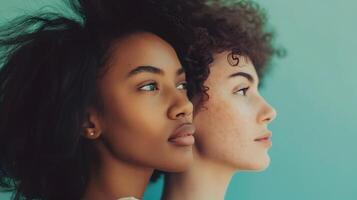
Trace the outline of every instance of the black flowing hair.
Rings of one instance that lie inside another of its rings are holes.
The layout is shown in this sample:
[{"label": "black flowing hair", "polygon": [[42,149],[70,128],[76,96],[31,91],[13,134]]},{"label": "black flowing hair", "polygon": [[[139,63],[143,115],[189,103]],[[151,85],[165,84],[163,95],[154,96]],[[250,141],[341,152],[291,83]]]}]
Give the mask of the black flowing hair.
[{"label": "black flowing hair", "polygon": [[[103,56],[91,41],[90,36],[78,22],[55,14],[47,13],[40,15],[18,19],[7,27],[2,29],[0,42],[4,64],[0,70],[0,161],[6,174],[0,177],[1,187],[13,187],[17,191],[14,199],[34,199],[39,198],[48,199],[78,199],[78,191],[82,190],[88,178],[88,164],[92,155],[89,151],[89,144],[80,135],[85,117],[85,108],[93,103],[95,98],[95,83],[97,66],[101,66],[99,58]],[[73,194],[72,198],[68,194]]]},{"label": "black flowing hair", "polygon": [[0,27],[0,53],[1,57],[0,82],[0,187],[15,191],[14,199],[74,200],[82,197],[87,186],[90,170],[97,162],[97,155],[92,143],[81,136],[83,130],[82,126],[88,117],[86,111],[89,106],[95,106],[100,107],[101,101],[96,85],[96,80],[102,76],[106,69],[106,63],[111,54],[111,47],[117,39],[131,33],[139,31],[146,31],[151,32],[161,37],[172,45],[182,58],[187,49],[188,40],[185,27],[179,17],[174,14],[171,7],[152,0],[116,0],[116,10],[107,17],[99,12],[98,7],[107,9],[112,6],[108,0],[81,0],[71,2],[71,7],[78,16],[71,18],[55,13],[45,13],[32,16],[19,17],[5,26]]}]

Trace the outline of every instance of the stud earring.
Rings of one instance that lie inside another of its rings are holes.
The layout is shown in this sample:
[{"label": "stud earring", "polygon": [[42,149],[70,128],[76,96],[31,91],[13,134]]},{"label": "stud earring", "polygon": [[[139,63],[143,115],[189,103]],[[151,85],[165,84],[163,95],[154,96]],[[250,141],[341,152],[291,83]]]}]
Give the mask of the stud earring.
[{"label": "stud earring", "polygon": [[88,130],[87,131],[87,136],[93,137],[95,134],[95,130],[91,129],[90,129]]}]

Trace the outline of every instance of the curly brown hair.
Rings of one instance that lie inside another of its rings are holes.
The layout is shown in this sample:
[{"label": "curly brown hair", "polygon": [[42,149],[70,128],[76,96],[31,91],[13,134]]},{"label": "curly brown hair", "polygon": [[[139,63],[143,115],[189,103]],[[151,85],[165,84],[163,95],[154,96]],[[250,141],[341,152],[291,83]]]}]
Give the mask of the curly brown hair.
[{"label": "curly brown hair", "polygon": [[188,56],[191,65],[190,70],[187,74],[190,88],[190,96],[197,97],[196,108],[209,98],[207,91],[209,88],[204,85],[205,80],[208,78],[210,70],[209,66],[213,61],[213,54],[220,53],[226,51],[231,51],[227,58],[228,62],[233,66],[239,65],[239,55],[250,58],[256,70],[259,77],[262,78],[270,62],[271,58],[275,55],[281,55],[281,50],[274,47],[272,40],[275,33],[266,30],[267,17],[263,9],[261,9],[257,3],[247,0],[241,0],[236,2],[220,0],[208,1],[198,10],[190,16],[190,22],[194,27],[195,37],[195,41],[189,49]]}]

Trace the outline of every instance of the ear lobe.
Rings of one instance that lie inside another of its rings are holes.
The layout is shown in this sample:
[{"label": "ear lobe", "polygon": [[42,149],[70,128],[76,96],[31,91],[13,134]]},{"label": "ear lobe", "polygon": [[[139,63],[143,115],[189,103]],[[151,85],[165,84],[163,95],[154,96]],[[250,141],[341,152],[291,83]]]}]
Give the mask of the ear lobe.
[{"label": "ear lobe", "polygon": [[83,134],[84,137],[88,139],[95,139],[99,138],[102,132],[102,125],[100,121],[100,116],[96,110],[92,108],[88,108],[85,120],[82,126],[84,131]]},{"label": "ear lobe", "polygon": [[98,132],[94,129],[87,128],[84,133],[83,136],[88,139],[96,139],[100,136],[100,132]]}]

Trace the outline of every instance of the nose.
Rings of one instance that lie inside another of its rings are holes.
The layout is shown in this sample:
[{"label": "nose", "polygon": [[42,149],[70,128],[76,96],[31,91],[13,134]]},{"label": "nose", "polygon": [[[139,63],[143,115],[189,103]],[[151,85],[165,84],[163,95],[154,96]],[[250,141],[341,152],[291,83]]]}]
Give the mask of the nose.
[{"label": "nose", "polygon": [[187,95],[185,93],[178,91],[174,96],[171,104],[168,110],[168,118],[174,120],[176,120],[182,118],[187,118],[191,121],[192,121],[193,105],[188,99]]},{"label": "nose", "polygon": [[270,123],[276,118],[277,114],[276,110],[267,102],[262,97],[263,102],[262,106],[258,115],[258,122],[260,123],[264,123],[268,124]]}]

